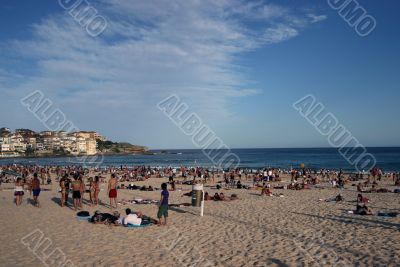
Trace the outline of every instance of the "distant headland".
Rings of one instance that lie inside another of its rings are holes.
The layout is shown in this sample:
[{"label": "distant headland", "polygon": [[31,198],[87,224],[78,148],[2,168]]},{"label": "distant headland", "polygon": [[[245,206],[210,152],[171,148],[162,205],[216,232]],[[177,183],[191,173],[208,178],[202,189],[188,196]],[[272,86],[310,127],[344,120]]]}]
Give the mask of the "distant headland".
[{"label": "distant headland", "polygon": [[87,156],[99,154],[112,155],[139,154],[144,154],[148,153],[148,147],[135,145],[125,142],[115,142],[108,140],[96,131],[80,131],[76,132],[54,131],[46,131],[38,132],[28,129],[16,129],[14,133],[8,128],[4,127],[0,129],[0,158],[17,157],[36,157],[75,156]]}]

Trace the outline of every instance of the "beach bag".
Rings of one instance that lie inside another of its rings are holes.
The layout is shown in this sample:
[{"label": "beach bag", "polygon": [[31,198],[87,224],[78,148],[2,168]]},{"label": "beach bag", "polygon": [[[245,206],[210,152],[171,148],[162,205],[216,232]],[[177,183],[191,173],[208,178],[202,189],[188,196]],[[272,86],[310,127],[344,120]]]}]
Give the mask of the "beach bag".
[{"label": "beach bag", "polygon": [[87,211],[81,211],[77,213],[77,216],[80,217],[90,217],[90,213]]}]

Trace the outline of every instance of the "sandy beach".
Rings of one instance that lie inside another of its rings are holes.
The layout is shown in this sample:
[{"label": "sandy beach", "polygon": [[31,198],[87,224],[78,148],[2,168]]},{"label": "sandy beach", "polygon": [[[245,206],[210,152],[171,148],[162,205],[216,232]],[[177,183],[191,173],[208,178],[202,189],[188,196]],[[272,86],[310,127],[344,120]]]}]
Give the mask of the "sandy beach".
[{"label": "sandy beach", "polygon": [[[356,187],[347,184],[345,190],[333,189],[327,184],[321,184],[327,189],[296,190],[273,190],[273,193],[283,193],[284,197],[261,197],[259,190],[221,190],[225,195],[238,194],[239,200],[224,202],[206,201],[204,217],[199,217],[199,208],[189,207],[174,207],[170,209],[168,225],[164,227],[152,226],[145,228],[129,228],[91,224],[85,221],[78,221],[72,207],[59,207],[58,183],[52,183],[40,196],[42,208],[37,208],[28,202],[29,193],[25,193],[24,202],[17,208],[13,201],[13,184],[3,184],[0,193],[1,209],[0,266],[56,266],[55,254],[63,255],[66,266],[397,266],[400,261],[400,244],[399,240],[400,218],[383,218],[376,216],[362,216],[346,213],[355,208]],[[371,193],[366,195],[371,201],[370,206],[374,212],[383,211],[399,212],[400,202],[398,194],[390,193]],[[118,200],[130,200],[138,198],[159,200],[160,191],[147,192],[134,190],[118,190]],[[128,203],[117,205],[121,215],[127,207],[135,211],[141,211],[148,216],[156,217],[157,209],[156,204],[142,205]],[[191,197],[182,197],[182,193],[190,193],[191,185],[177,185],[178,191],[170,192],[170,204],[191,203]],[[110,212],[106,192],[107,184],[102,184],[100,193],[101,205],[93,207],[84,204],[84,210]],[[159,188],[161,183],[168,180],[163,178],[152,178],[144,182],[136,182],[135,185],[151,185]],[[345,202],[322,202],[318,200],[336,196],[340,192],[344,195]],[[213,194],[218,191],[206,187],[205,191]],[[287,176],[284,181],[275,183],[284,184],[291,180]],[[88,200],[88,193],[83,199]],[[387,185],[390,190],[395,188]],[[35,248],[40,242],[44,243]],[[50,245],[46,250],[46,243]]]}]

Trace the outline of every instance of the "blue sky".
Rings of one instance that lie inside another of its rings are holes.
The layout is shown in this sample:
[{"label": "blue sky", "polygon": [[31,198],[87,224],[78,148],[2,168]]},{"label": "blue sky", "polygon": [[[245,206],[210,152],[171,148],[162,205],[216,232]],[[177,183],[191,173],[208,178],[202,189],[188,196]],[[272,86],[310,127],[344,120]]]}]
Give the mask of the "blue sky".
[{"label": "blue sky", "polygon": [[292,103],[308,94],[313,94],[365,146],[400,146],[399,104],[400,38],[397,15],[400,4],[396,1],[359,1],[368,13],[376,19],[377,27],[369,36],[361,37],[328,5],[328,1],[276,1],[208,0],[198,1],[176,0],[167,1],[95,0],[88,1],[107,22],[107,27],[100,36],[93,37],[55,0],[2,0],[0,6],[0,88],[3,102],[0,106],[0,124],[14,129],[24,127],[42,131],[47,127],[20,104],[20,99],[38,89],[80,129],[96,130],[116,141],[127,141],[155,148],[194,148],[191,138],[183,134],[156,106],[158,102],[173,93],[177,95],[230,147],[328,147],[327,140],[292,108]]}]

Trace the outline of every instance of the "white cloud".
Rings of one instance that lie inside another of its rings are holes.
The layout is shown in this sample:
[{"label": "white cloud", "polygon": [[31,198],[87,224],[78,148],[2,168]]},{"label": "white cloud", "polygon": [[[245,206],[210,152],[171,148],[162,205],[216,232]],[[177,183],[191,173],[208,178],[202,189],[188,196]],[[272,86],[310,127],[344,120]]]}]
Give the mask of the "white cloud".
[{"label": "white cloud", "polygon": [[311,18],[311,23],[314,23],[322,21],[327,19],[327,15],[322,15],[308,14],[309,18]]},{"label": "white cloud", "polygon": [[[13,54],[31,60],[37,73],[19,80],[21,84],[11,89],[22,96],[30,91],[38,89],[42,90],[58,104],[67,108],[72,104],[82,111],[75,120],[89,120],[93,116],[84,114],[86,109],[98,109],[99,115],[109,112],[105,107],[116,110],[114,116],[124,116],[127,120],[130,114],[140,112],[145,120],[146,115],[156,113],[155,103],[172,93],[178,94],[206,119],[229,115],[228,103],[230,97],[239,97],[257,93],[258,89],[247,89],[254,86],[247,78],[242,68],[236,64],[236,58],[244,53],[261,47],[268,44],[281,42],[294,37],[309,24],[321,20],[323,16],[312,16],[305,14],[293,14],[290,8],[268,4],[258,1],[251,2],[239,0],[177,0],[165,1],[161,0],[143,1],[117,0],[105,0],[95,6],[101,15],[107,18],[108,26],[105,32],[97,38],[92,37],[66,12],[45,19],[33,27],[33,38],[29,40],[17,40],[12,42]],[[118,114],[117,109],[123,110],[125,115]]]},{"label": "white cloud", "polygon": [[268,44],[277,43],[287,40],[298,35],[298,30],[292,27],[287,26],[280,24],[282,25],[278,25],[275,27],[267,28],[263,35],[263,41]]}]

